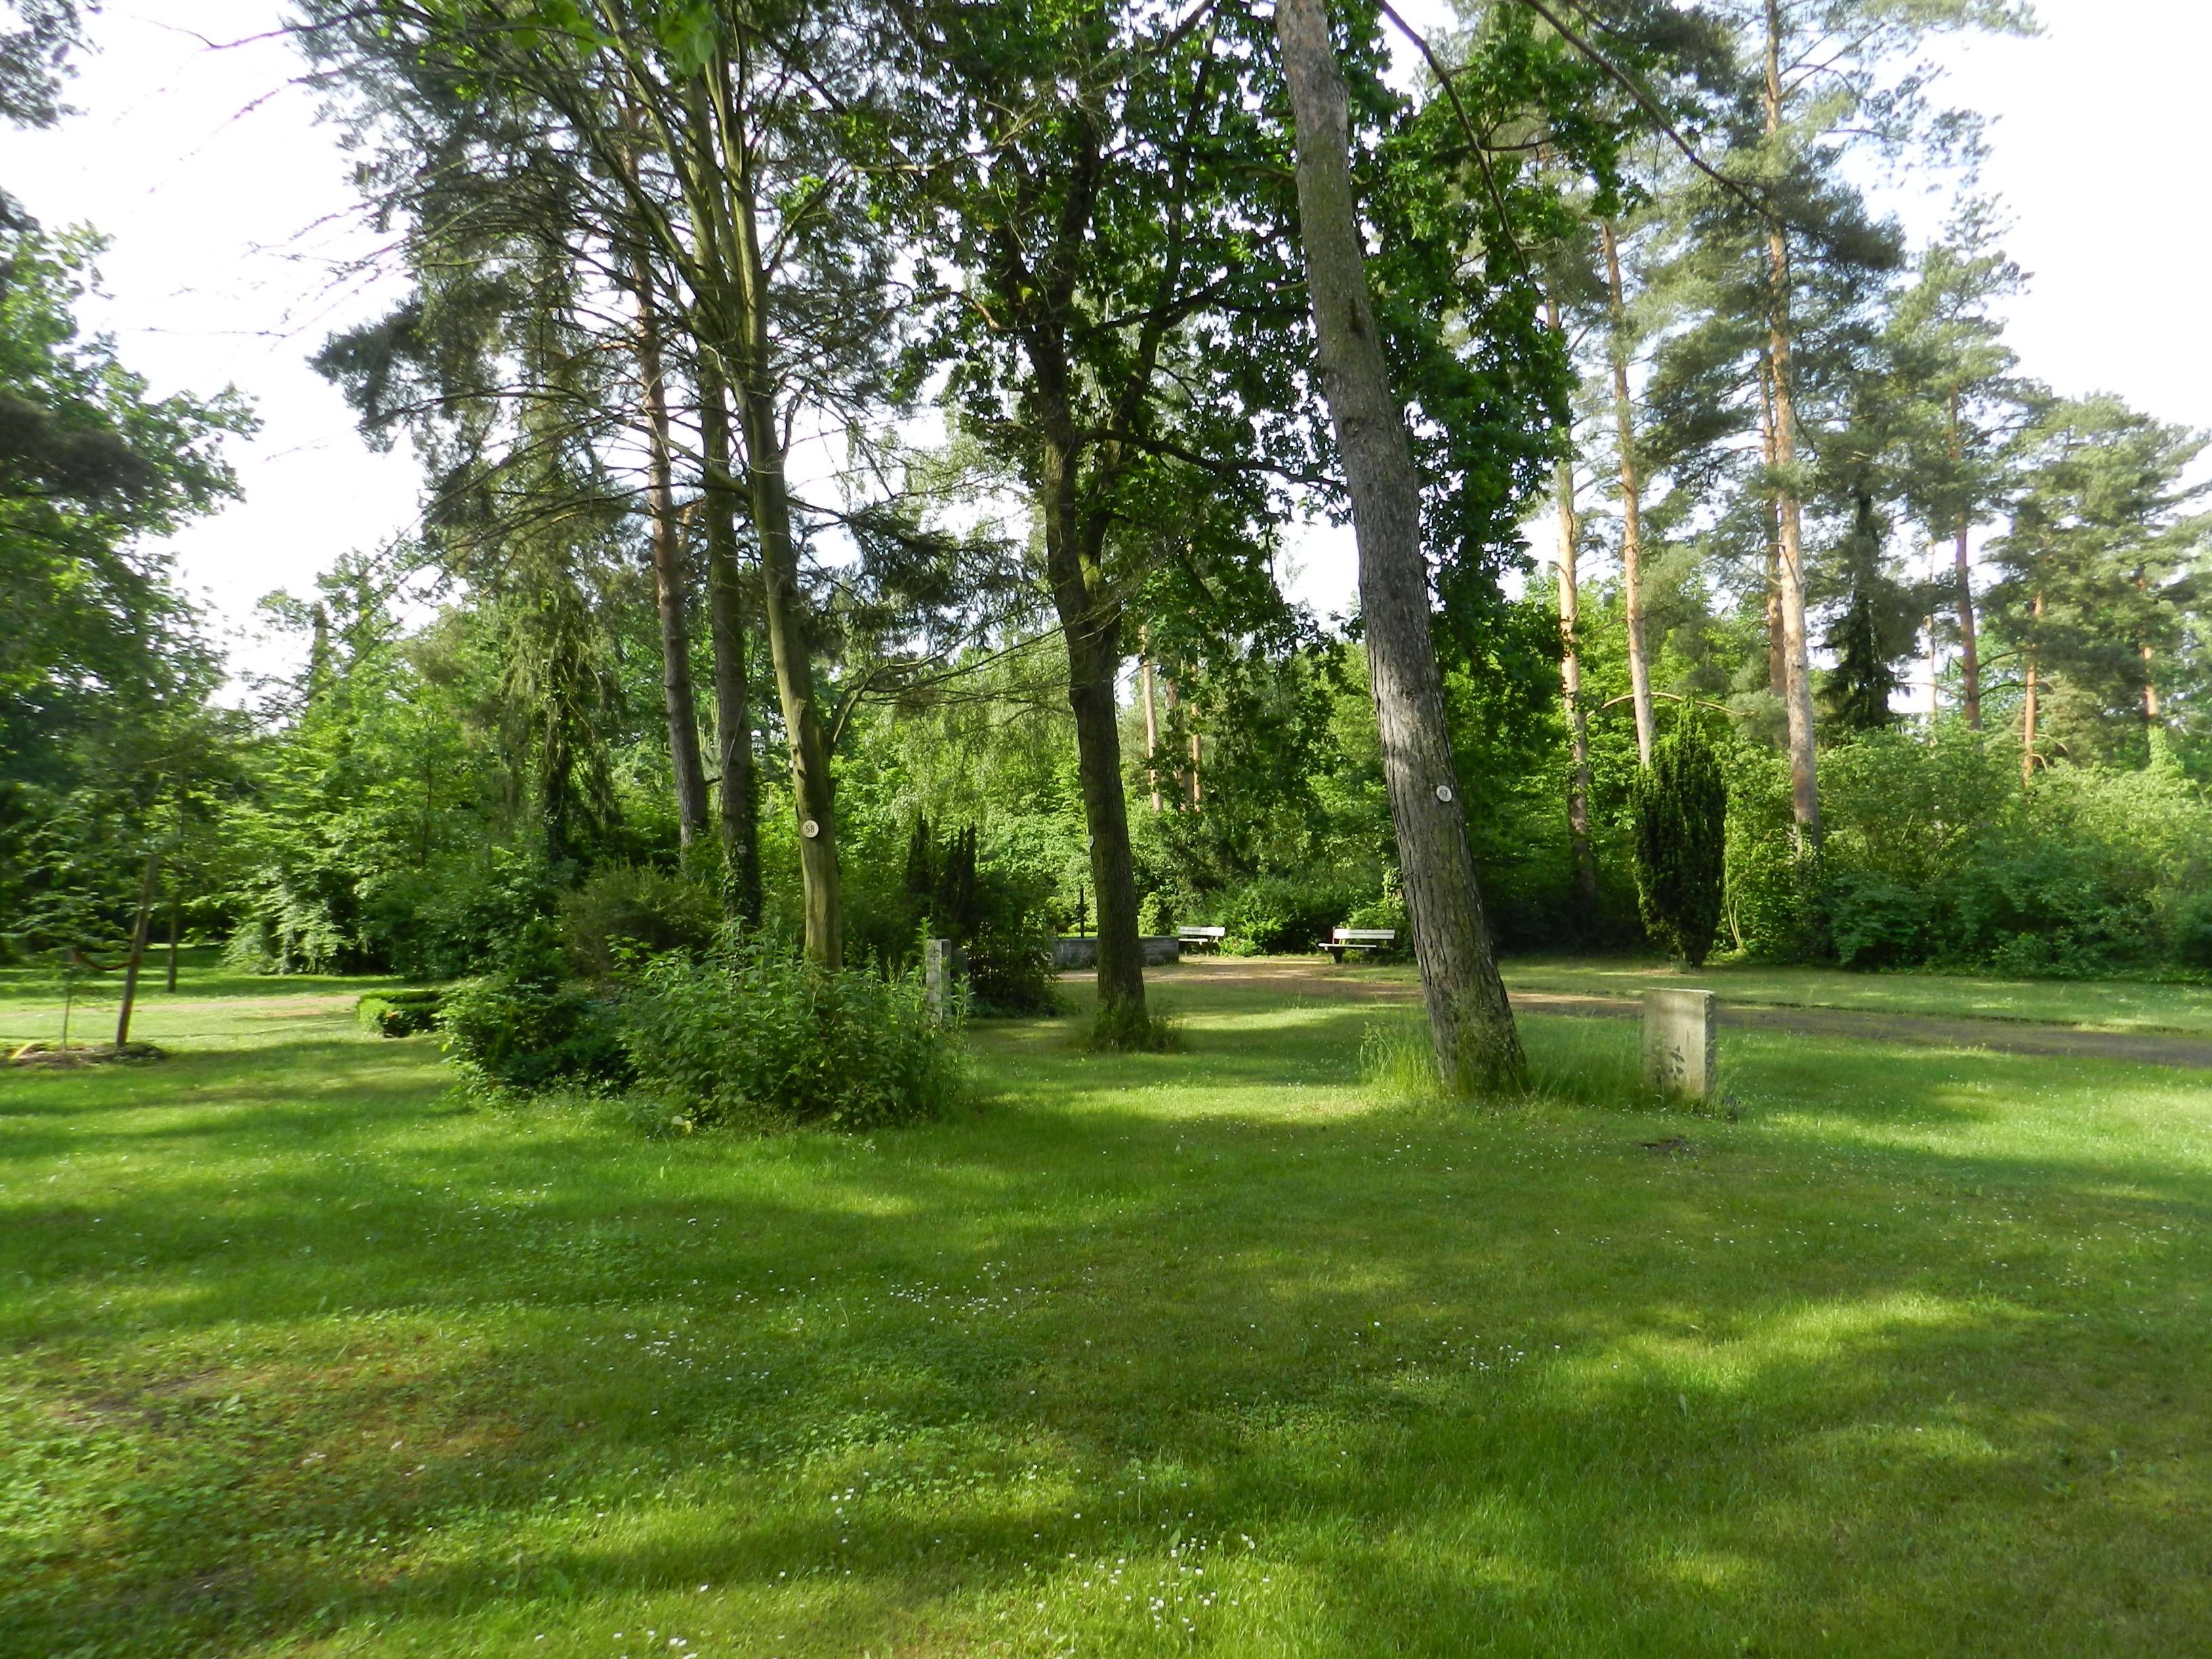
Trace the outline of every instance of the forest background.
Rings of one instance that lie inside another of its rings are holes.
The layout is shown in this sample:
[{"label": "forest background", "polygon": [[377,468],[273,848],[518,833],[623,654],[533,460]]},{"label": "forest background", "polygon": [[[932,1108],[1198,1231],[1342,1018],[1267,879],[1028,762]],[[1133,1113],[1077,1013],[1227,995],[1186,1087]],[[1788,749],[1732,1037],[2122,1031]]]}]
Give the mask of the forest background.
[{"label": "forest background", "polygon": [[[304,671],[229,708],[224,665],[158,539],[232,491],[222,445],[252,421],[235,397],[159,398],[72,320],[97,245],[11,216],[6,295],[8,646],[0,648],[0,897],[24,954],[112,949],[154,868],[173,932],[226,940],[242,966],[458,975],[486,967],[550,913],[586,967],[620,933],[698,938],[726,911],[809,933],[805,852],[830,852],[842,954],[902,961],[925,921],[968,937],[1010,1006],[1039,994],[1038,941],[1097,914],[1099,813],[1068,697],[1109,687],[1110,749],[1140,926],[1218,921],[1238,950],[1307,949],[1333,925],[1399,921],[1393,842],[1358,632],[1285,598],[1284,526],[1331,495],[1264,23],[1237,10],[998,9],[988,40],[926,7],[863,18],[749,13],[702,46],[671,8],[629,45],[615,12],[544,16],[562,50],[505,41],[469,7],[304,15],[310,73],[360,147],[362,191],[405,292],[318,355],[375,439],[412,449],[426,481],[418,534],[352,553],[265,611],[303,647]],[[1630,853],[1632,781],[1654,741],[1686,716],[1719,741],[1730,789],[1723,947],[1749,955],[2059,972],[2197,972],[2212,963],[2195,432],[2025,376],[1996,320],[2019,277],[1976,173],[1979,130],[1916,70],[1942,32],[2027,26],[2002,5],[1875,6],[1481,8],[1433,41],[1434,68],[1409,96],[1386,79],[1388,15],[1342,18],[1376,283],[1427,484],[1438,653],[1480,876],[1508,948],[1611,948],[1642,942]],[[1863,187],[1887,168],[1942,180],[1955,204],[1942,239],[1912,247]],[[1065,301],[1006,326],[1039,289],[1007,260],[1061,234],[1079,184],[1093,219],[1064,239]],[[35,52],[16,54],[8,114],[43,122]],[[1784,574],[1790,518],[1802,526],[1803,626],[1792,644]],[[77,20],[53,4],[20,8],[26,39],[58,46]],[[802,453],[781,519],[752,483]],[[1092,541],[1055,569],[1053,512]],[[1583,577],[1565,629],[1561,570]]]}]

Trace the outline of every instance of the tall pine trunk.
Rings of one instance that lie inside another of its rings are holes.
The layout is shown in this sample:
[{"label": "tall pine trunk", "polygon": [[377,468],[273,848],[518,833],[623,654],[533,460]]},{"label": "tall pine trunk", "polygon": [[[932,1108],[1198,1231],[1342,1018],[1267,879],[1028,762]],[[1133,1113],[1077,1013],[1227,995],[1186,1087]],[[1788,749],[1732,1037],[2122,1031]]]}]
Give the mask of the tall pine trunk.
[{"label": "tall pine trunk", "polygon": [[2037,649],[2044,607],[2044,593],[2039,589],[2034,594],[2032,611],[2033,623],[2026,657],[2021,768],[2024,787],[2032,784],[2037,757],[2036,748],[2039,708],[2039,680]]},{"label": "tall pine trunk", "polygon": [[638,360],[647,420],[648,460],[647,504],[663,672],[664,701],[681,845],[689,849],[706,830],[708,814],[707,786],[702,756],[690,661],[690,644],[687,614],[690,590],[674,496],[669,407],[665,376],[660,317],[652,293],[650,268],[641,255],[634,264],[633,279],[639,310]]},{"label": "tall pine trunk", "polygon": [[1631,690],[1641,767],[1651,766],[1655,723],[1645,636],[1641,560],[1641,500],[1628,368],[1627,324],[1616,240],[1610,224],[1601,221],[1599,227],[1608,280],[1611,319],[1609,349],[1613,386],[1620,484],[1622,501],[1622,555]]},{"label": "tall pine trunk", "polygon": [[[1955,531],[1954,549],[1957,609],[1961,645],[1962,702],[1968,728],[1979,732],[1982,722],[1975,609],[1972,586],[1968,545],[1970,526],[1966,512],[1962,508]],[[1960,396],[1954,388],[1950,399],[1950,428],[1954,460],[1963,458],[1963,442],[1959,415]]]},{"label": "tall pine trunk", "polygon": [[1474,871],[1432,644],[1428,567],[1421,543],[1420,490],[1401,406],[1392,394],[1373,309],[1350,169],[1347,100],[1322,0],[1278,0],[1274,19],[1296,129],[1296,187],[1322,384],[1352,497],[1371,683],[1413,942],[1440,1072],[1448,1085],[1462,1090],[1512,1085],[1525,1066],[1507,998],[1497,968]]},{"label": "tall pine trunk", "polygon": [[[1792,360],[1792,282],[1786,230],[1778,216],[1768,222],[1770,307],[1769,361],[1772,380],[1778,514],[1780,520],[1778,591],[1784,634],[1793,811],[1801,851],[1818,851],[1821,836],[1803,575],[1801,505],[1792,476],[1796,459],[1796,426]],[[1779,134],[1783,112],[1779,58],[1780,33],[1778,0],[1766,0],[1765,118],[1769,137]]]},{"label": "tall pine trunk", "polygon": [[704,356],[697,374],[702,451],[709,635],[713,654],[716,753],[720,777],[718,819],[723,860],[725,914],[750,926],[758,923],[763,902],[758,846],[757,788],[752,740],[747,637],[736,526],[742,500],[732,477],[732,439],[725,385]]},{"label": "tall pine trunk", "polygon": [[[1767,637],[1768,686],[1771,694],[1786,709],[1789,682],[1785,640],[1780,596],[1781,529],[1778,502],[1770,489],[1763,505],[1766,545],[1765,617]],[[1776,427],[1771,366],[1763,352],[1758,365],[1761,393],[1763,454],[1770,475],[1776,465]]]},{"label": "tall pine trunk", "polygon": [[[1563,708],[1568,718],[1571,751],[1567,805],[1575,891],[1587,917],[1594,915],[1597,894],[1589,821],[1589,770],[1587,712],[1582,702],[1579,647],[1578,545],[1580,531],[1572,459],[1564,456],[1555,463],[1554,481],[1559,536],[1558,602],[1562,647],[1561,672]],[[1565,341],[1565,333],[1555,300],[1546,295],[1547,325]]]}]

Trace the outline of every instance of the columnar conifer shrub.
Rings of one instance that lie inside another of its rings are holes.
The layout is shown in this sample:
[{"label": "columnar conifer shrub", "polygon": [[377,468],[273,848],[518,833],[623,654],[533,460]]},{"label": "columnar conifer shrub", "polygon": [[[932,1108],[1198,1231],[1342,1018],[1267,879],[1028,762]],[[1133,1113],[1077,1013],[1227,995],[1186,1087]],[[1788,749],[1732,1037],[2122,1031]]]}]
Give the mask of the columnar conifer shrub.
[{"label": "columnar conifer shrub", "polygon": [[669,954],[647,962],[625,992],[622,1006],[623,1039],[640,1085],[691,1125],[720,1123],[757,1128],[816,1125],[859,1130],[934,1118],[956,1101],[966,1074],[960,1007],[933,1018],[919,973],[887,978],[866,969],[826,969],[801,958],[772,936],[732,933],[702,959]]},{"label": "columnar conifer shrub", "polygon": [[1633,779],[1634,849],[1640,908],[1645,927],[1655,941],[1694,967],[1704,963],[1721,920],[1726,845],[1727,787],[1718,760],[1696,719],[1685,713],[1672,732],[1655,745],[1652,765]]}]

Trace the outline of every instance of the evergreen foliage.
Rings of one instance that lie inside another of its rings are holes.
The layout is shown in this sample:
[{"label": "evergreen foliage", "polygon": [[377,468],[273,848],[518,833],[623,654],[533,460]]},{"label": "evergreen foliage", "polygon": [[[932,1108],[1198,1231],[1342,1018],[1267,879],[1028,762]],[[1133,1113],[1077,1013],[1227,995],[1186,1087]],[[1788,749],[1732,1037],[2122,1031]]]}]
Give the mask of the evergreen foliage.
[{"label": "evergreen foliage", "polygon": [[1704,964],[1720,924],[1726,865],[1727,786],[1721,765],[1695,713],[1685,708],[1668,733],[1654,746],[1652,766],[1637,775],[1632,792],[1635,827],[1634,849],[1638,896],[1645,929],[1656,943],[1693,967]]}]

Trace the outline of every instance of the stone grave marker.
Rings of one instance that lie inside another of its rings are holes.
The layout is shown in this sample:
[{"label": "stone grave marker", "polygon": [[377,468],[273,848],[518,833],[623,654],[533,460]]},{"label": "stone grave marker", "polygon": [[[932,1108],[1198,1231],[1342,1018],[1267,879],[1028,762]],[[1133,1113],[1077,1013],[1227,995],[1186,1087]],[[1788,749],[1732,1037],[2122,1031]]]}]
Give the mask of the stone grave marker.
[{"label": "stone grave marker", "polygon": [[1717,1084],[1716,997],[1710,990],[1653,989],[1642,993],[1644,1076],[1647,1085],[1660,1092],[1700,1102],[1713,1097]]}]

